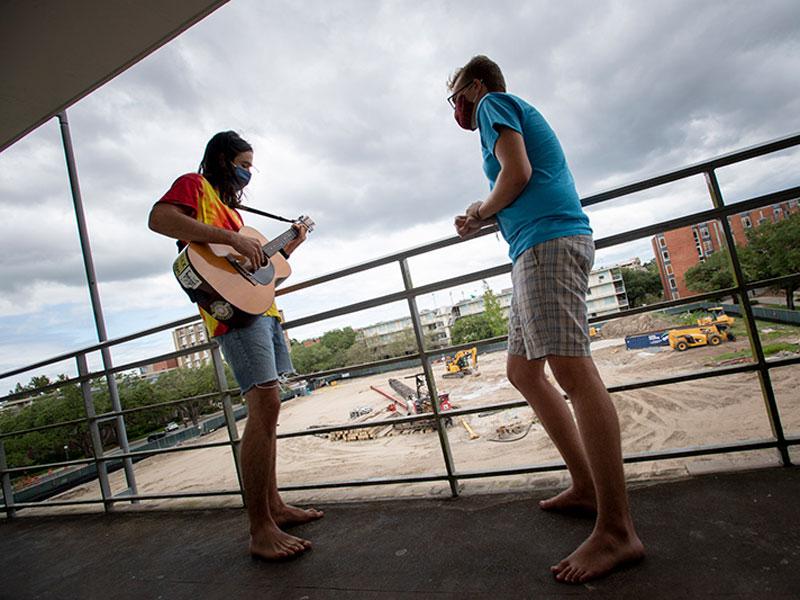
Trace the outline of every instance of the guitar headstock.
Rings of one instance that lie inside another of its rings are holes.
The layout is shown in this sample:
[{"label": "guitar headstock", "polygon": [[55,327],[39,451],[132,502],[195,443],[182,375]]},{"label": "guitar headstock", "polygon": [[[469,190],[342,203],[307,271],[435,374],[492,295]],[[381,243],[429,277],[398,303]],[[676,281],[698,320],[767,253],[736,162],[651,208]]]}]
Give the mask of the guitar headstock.
[{"label": "guitar headstock", "polygon": [[311,218],[302,214],[295,222],[296,224],[300,224],[304,225],[309,232],[313,231],[315,224]]}]

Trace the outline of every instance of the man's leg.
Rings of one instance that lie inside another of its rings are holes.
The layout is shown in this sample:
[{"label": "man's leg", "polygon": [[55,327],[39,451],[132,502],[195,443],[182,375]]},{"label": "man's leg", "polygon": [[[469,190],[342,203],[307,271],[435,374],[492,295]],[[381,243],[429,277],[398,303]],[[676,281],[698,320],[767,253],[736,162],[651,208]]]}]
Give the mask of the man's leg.
[{"label": "man's leg", "polygon": [[271,516],[278,526],[283,526],[301,524],[324,517],[324,512],[313,508],[303,509],[285,503],[278,492],[276,470],[277,444],[277,440],[276,436],[272,436],[270,457],[271,461],[267,490],[268,503]]},{"label": "man's leg", "polygon": [[290,535],[280,530],[271,513],[268,501],[268,490],[270,479],[274,477],[274,455],[277,420],[280,407],[280,401],[277,382],[272,382],[251,388],[245,395],[248,407],[248,417],[241,443],[241,462],[243,483],[251,534],[250,549],[252,554],[266,559],[286,558],[300,553],[311,547],[311,542]]},{"label": "man's leg", "polygon": [[509,353],[507,363],[507,374],[510,381],[529,403],[566,463],[573,483],[568,489],[552,498],[540,501],[539,506],[546,510],[556,510],[594,513],[595,507],[595,490],[588,461],[575,422],[563,396],[548,380],[544,372],[544,359],[530,360],[523,356]]},{"label": "man's leg", "polygon": [[644,555],[644,548],[635,531],[629,508],[623,468],[619,422],[616,411],[591,357],[568,357],[548,356],[548,361],[558,382],[572,401],[582,442],[585,449],[594,482],[597,501],[597,517],[593,533],[574,552],[552,568],[558,581],[580,583],[606,574],[620,565],[641,559]]}]

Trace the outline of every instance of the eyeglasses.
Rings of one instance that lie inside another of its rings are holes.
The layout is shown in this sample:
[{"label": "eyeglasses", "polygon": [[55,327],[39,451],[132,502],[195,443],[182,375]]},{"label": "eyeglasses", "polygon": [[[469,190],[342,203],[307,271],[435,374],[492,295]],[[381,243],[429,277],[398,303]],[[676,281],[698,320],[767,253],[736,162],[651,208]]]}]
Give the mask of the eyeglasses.
[{"label": "eyeglasses", "polygon": [[457,90],[451,95],[447,99],[448,102],[453,109],[457,106],[455,101],[457,96],[473,84],[475,81],[474,79]]}]

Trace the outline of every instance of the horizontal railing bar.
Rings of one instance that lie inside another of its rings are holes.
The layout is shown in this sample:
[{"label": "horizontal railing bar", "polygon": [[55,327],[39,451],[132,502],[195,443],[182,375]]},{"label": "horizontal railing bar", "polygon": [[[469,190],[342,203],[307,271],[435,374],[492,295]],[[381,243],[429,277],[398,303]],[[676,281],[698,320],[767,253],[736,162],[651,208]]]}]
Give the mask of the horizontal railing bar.
[{"label": "horizontal railing bar", "polygon": [[[116,411],[112,411],[96,416],[93,420],[100,422],[107,421],[119,416],[135,413],[168,406],[183,404],[194,402],[200,402],[216,397],[220,397],[232,392],[228,391],[218,391],[191,397],[167,401]],[[235,396],[238,394],[231,394]]]},{"label": "horizontal railing bar", "polygon": [[794,274],[767,279],[753,281],[745,284],[745,287],[749,290],[764,287],[778,287],[784,284],[799,280],[800,278],[800,273],[796,273]]},{"label": "horizontal railing bar", "polygon": [[[327,370],[298,375],[290,378],[290,381],[297,381],[305,379],[313,379],[346,372],[355,371],[359,371],[379,366],[385,366],[397,363],[415,360],[421,360],[420,353],[415,353],[367,363],[362,363],[354,365],[348,365]],[[426,350],[425,354],[429,356],[441,354],[450,354],[457,351],[475,346],[483,346],[506,340],[508,336],[504,335],[481,340],[434,349]]]},{"label": "horizontal railing bar", "polygon": [[772,141],[722,155],[715,158],[657,175],[632,183],[621,186],[583,198],[581,202],[583,206],[589,206],[605,201],[617,198],[703,173],[715,169],[753,158],[789,148],[800,144],[800,134],[794,134]]},{"label": "horizontal railing bar", "polygon": [[[511,262],[484,269],[459,276],[412,288],[406,291],[400,291],[317,313],[289,321],[284,324],[284,329],[290,329],[348,314],[413,297],[419,296],[475,281],[509,273],[512,267]],[[607,248],[680,227],[726,216],[780,201],[785,198],[793,198],[800,195],[800,186],[719,208],[714,208],[639,228],[634,230],[598,239],[595,243],[596,250]]]},{"label": "horizontal railing bar", "polygon": [[606,321],[619,319],[644,313],[662,311],[669,308],[676,308],[685,305],[689,305],[708,300],[714,300],[720,296],[731,295],[737,294],[739,290],[735,288],[723,288],[714,291],[697,294],[689,297],[655,303],[639,307],[626,309],[621,311],[605,315],[590,318],[589,323],[605,322]]},{"label": "horizontal railing bar", "polygon": [[2,379],[55,363],[73,359],[80,354],[86,354],[98,351],[119,344],[137,339],[199,320],[202,317],[198,314],[192,316],[186,317],[157,326],[143,331],[137,332],[78,349],[73,351],[6,372],[0,374],[0,379]]},{"label": "horizontal railing bar", "polygon": [[10,467],[1,471],[0,473],[23,473],[36,470],[52,469],[73,466],[90,464],[95,462],[95,458],[83,458],[64,461],[32,465],[28,466]]},{"label": "horizontal railing bar", "polygon": [[[423,254],[457,244],[463,241],[459,236],[449,236],[438,240],[420,245],[415,247],[361,263],[303,281],[289,286],[283,287],[276,291],[276,296],[284,295],[357,273],[396,262],[414,256]],[[495,224],[482,229],[469,239],[473,239],[491,234],[499,230]]]},{"label": "horizontal railing bar", "polygon": [[107,502],[119,503],[122,502],[128,502],[134,500],[153,500],[176,499],[203,497],[226,496],[236,495],[241,496],[241,490],[235,490],[202,491],[192,492],[167,493],[149,494],[125,495],[107,499]]},{"label": "horizontal railing bar", "polygon": [[28,502],[14,503],[13,505],[6,507],[0,504],[0,511],[16,510],[26,508],[44,508],[61,506],[82,505],[102,504],[103,502],[102,498],[98,499],[70,500],[47,500],[36,502]]},{"label": "horizontal railing bar", "polygon": [[279,491],[301,491],[323,489],[331,489],[349,487],[358,487],[413,483],[422,483],[438,481],[447,481],[449,476],[445,475],[432,475],[397,477],[386,477],[362,480],[335,482],[326,482],[310,484],[302,484],[279,486]]},{"label": "horizontal railing bar", "polygon": [[722,367],[705,371],[699,371],[675,376],[611,386],[607,388],[609,393],[616,393],[652,387],[657,387],[717,377],[722,377],[737,374],[757,371],[759,366],[755,363],[750,364]]},{"label": "horizontal railing bar", "polygon": [[793,365],[800,364],[800,356],[796,357],[791,357],[775,359],[771,359],[767,358],[766,361],[767,368],[771,369],[775,369],[779,368]]},{"label": "horizontal railing bar", "polygon": [[344,366],[331,369],[304,374],[299,374],[288,379],[293,382],[301,380],[308,380],[351,371],[357,371],[382,366],[386,366],[402,362],[414,360],[421,360],[419,353],[415,353],[371,362]]},{"label": "horizontal railing bar", "polygon": [[86,417],[84,418],[40,426],[23,430],[0,433],[0,439],[3,439],[40,431],[82,424],[88,421]]},{"label": "horizontal railing bar", "polygon": [[[201,444],[181,445],[165,448],[160,448],[145,450],[136,450],[125,453],[122,452],[117,454],[108,455],[95,459],[100,462],[109,462],[121,459],[130,458],[145,458],[156,455],[187,451],[220,447],[230,446],[235,442],[227,441],[221,442],[210,442]],[[237,439],[235,443],[241,442]]]},{"label": "horizontal railing bar", "polygon": [[0,397],[0,400],[9,401],[31,398],[32,402],[37,400],[30,396],[35,393],[39,396],[44,395],[46,392],[64,387],[102,378],[109,374],[114,374],[142,366],[185,355],[193,354],[200,351],[213,349],[217,345],[215,341],[209,341],[189,348],[185,348],[168,353],[122,365],[85,374],[57,381],[33,390],[13,393],[6,396]]},{"label": "horizontal railing bar", "polygon": [[374,427],[379,427],[396,424],[427,420],[435,420],[435,415],[432,413],[422,413],[378,421],[364,421],[356,423],[327,426],[277,434],[277,439],[283,439],[330,433],[355,429],[362,429]]},{"label": "horizontal railing bar", "polygon": [[682,227],[719,219],[783,201],[800,197],[800,185],[761,196],[745,201],[735,203],[719,208],[713,208],[683,216],[609,236],[597,240],[595,246],[597,250],[614,246]]}]

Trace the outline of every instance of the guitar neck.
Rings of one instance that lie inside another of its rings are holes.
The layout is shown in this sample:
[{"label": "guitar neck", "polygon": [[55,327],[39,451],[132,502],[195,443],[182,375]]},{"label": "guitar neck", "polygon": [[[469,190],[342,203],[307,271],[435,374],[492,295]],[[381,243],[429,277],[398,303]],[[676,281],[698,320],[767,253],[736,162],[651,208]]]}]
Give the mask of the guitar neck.
[{"label": "guitar neck", "polygon": [[282,249],[288,243],[297,237],[297,232],[295,228],[291,228],[262,247],[264,254],[270,257],[274,255]]}]

